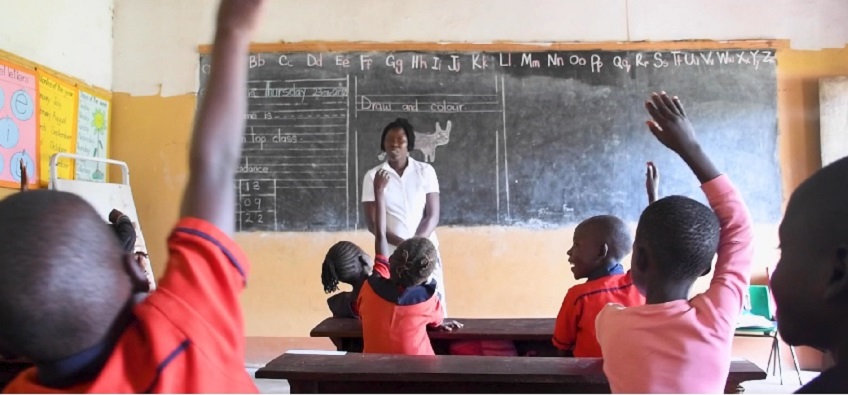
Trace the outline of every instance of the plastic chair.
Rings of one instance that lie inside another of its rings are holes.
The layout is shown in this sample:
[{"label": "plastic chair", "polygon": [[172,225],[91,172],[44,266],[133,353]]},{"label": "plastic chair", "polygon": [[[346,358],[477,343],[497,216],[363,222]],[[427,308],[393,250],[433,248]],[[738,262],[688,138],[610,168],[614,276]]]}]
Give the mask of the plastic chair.
[{"label": "plastic chair", "polygon": [[[766,370],[767,373],[771,367],[772,369],[772,375],[776,375],[779,370],[780,374],[780,382],[783,386],[783,376],[782,361],[780,355],[780,339],[776,321],[774,317],[775,314],[774,303],[768,286],[762,285],[750,285],[748,297],[750,305],[747,313],[762,317],[770,321],[770,325],[762,325],[737,327],[735,335],[747,337],[769,337],[773,339]],[[793,346],[789,346],[800,385],[803,385],[798,360]],[[774,367],[772,368],[772,361],[774,361]],[[769,280],[770,282],[770,273],[768,273]]]}]

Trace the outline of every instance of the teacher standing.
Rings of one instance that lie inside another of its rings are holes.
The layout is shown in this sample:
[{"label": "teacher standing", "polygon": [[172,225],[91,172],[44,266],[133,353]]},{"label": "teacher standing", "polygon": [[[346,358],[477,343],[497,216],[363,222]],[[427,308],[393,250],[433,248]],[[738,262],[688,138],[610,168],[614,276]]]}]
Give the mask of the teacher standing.
[{"label": "teacher standing", "polygon": [[[386,229],[391,252],[403,241],[416,236],[429,238],[438,251],[439,243],[434,231],[439,222],[440,210],[439,186],[435,170],[431,165],[413,159],[409,154],[415,147],[415,137],[413,126],[405,119],[399,118],[384,127],[381,137],[380,149],[386,153],[386,161],[367,172],[364,177],[362,199],[367,227],[372,234],[375,232],[375,219],[376,207],[373,183],[377,170],[384,169],[389,173],[389,181],[385,191],[386,209]],[[447,316],[447,310],[441,256],[431,277],[437,284],[436,291]]]}]

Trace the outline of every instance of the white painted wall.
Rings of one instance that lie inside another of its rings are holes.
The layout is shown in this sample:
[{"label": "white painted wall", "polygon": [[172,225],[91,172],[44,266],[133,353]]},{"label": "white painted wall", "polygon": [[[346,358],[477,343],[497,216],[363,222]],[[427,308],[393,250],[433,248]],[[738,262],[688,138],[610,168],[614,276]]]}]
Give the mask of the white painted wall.
[{"label": "white painted wall", "polygon": [[0,24],[3,28],[3,34],[0,34],[0,48],[16,55],[105,89],[111,89],[113,78],[113,14],[114,0],[1,0],[0,5]]},{"label": "white painted wall", "polygon": [[[706,39],[717,40],[770,38],[789,39],[793,48],[814,49],[844,46],[848,41],[848,0],[489,0],[272,0],[265,20],[255,42],[320,40],[343,41],[405,41],[488,42],[501,40],[542,42],[561,41],[620,41]],[[197,45],[211,43],[217,0],[115,0],[115,67],[114,90],[135,95],[153,95],[159,93],[165,96],[197,92]]]},{"label": "white painted wall", "polygon": [[820,127],[820,140],[822,167],[826,166],[848,155],[848,136],[845,132],[848,128],[848,77],[834,77],[819,79]]}]

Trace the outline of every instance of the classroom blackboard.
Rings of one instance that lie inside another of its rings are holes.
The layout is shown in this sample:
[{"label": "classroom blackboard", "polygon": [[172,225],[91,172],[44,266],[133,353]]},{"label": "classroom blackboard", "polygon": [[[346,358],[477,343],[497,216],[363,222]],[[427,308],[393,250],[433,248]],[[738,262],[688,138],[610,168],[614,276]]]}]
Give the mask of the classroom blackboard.
[{"label": "classroom blackboard", "polygon": [[[782,193],[777,154],[776,76],[775,49],[764,48],[645,51],[612,50],[486,51],[392,51],[256,52],[249,55],[249,107],[241,161],[234,187],[238,190],[238,230],[243,231],[325,231],[357,229],[364,226],[360,201],[364,173],[381,163],[380,136],[383,126],[398,117],[408,118],[416,129],[418,143],[412,157],[429,163],[436,169],[441,189],[441,226],[505,225],[538,228],[569,226],[595,214],[612,214],[634,222],[647,204],[644,183],[645,162],[654,161],[661,169],[661,195],[683,194],[705,202],[697,181],[683,162],[654,139],[644,124],[648,118],[643,105],[650,92],[664,90],[680,96],[706,150],[742,191],[756,222],[777,222],[780,212]],[[200,96],[204,92],[210,67],[210,55],[200,55]]]}]

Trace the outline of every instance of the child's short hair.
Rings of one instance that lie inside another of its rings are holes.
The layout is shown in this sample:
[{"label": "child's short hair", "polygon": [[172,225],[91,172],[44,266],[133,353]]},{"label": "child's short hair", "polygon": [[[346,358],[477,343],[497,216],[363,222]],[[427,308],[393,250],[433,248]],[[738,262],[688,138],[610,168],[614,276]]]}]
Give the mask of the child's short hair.
[{"label": "child's short hair", "polygon": [[431,275],[435,269],[438,262],[438,254],[434,245],[429,239],[422,237],[413,237],[401,243],[397,248],[390,258],[390,262],[391,280],[403,287],[409,287],[423,284]]},{"label": "child's short hair", "polygon": [[387,135],[390,130],[397,129],[401,129],[405,132],[407,139],[407,150],[410,152],[415,149],[415,137],[414,128],[412,124],[407,120],[403,118],[398,118],[385,126],[382,132],[380,143],[380,147],[382,151],[385,151],[384,143]]},{"label": "child's short hair", "polygon": [[720,224],[714,212],[706,206],[688,197],[674,195],[663,198],[648,206],[641,214],[636,233],[637,244],[646,246],[650,250],[659,268],[659,275],[669,280],[693,280],[707,272],[717,250],[720,233]]},{"label": "child's short hair", "polygon": [[599,215],[590,218],[580,223],[577,228],[592,228],[598,231],[604,237],[604,241],[608,246],[609,250],[608,255],[614,259],[620,260],[631,252],[633,240],[629,229],[626,223],[618,217],[611,215]]},{"label": "child's short hair", "polygon": [[70,356],[101,341],[114,323],[114,319],[127,304],[131,291],[131,281],[124,264],[126,256],[108,223],[103,220],[91,206],[77,195],[50,190],[37,190],[10,196],[0,202],[0,271],[0,343],[10,351],[36,361],[50,361]]},{"label": "child's short hair", "polygon": [[365,254],[361,248],[352,242],[346,241],[341,241],[332,246],[327,253],[323,262],[321,276],[325,293],[330,293],[338,291],[338,286],[339,282],[350,284],[356,282],[361,275],[364,269],[360,257]]}]

